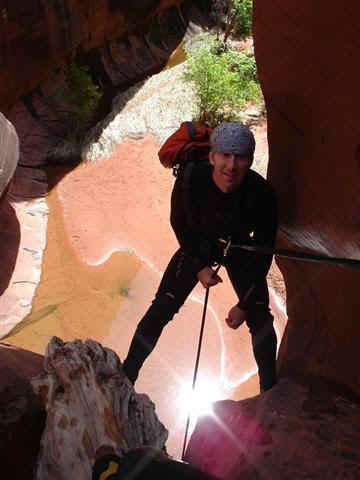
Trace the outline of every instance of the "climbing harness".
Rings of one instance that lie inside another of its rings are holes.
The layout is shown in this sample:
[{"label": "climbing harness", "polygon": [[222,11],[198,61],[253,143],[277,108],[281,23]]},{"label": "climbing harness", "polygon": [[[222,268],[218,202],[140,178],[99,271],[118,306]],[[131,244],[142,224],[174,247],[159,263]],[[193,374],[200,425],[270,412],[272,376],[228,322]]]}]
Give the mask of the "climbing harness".
[{"label": "climbing harness", "polygon": [[[199,339],[196,358],[193,376],[192,386],[192,390],[194,393],[195,389],[199,362],[202,343],[204,328],[205,324],[205,320],[210,287],[207,287],[206,290],[200,330]],[[229,249],[231,245],[231,237],[229,237],[227,241],[223,241],[227,243],[224,248],[222,259],[217,266],[212,275],[215,276],[218,272],[221,267],[222,263],[226,257]],[[187,441],[188,431],[190,422],[191,414],[191,410],[189,409],[186,426],[181,459],[184,460],[185,452]]]},{"label": "climbing harness", "polygon": [[[360,260],[356,259],[341,258],[335,257],[330,257],[323,255],[315,255],[302,252],[295,252],[290,250],[278,249],[264,246],[260,246],[243,244],[231,244],[231,248],[239,248],[243,250],[266,255],[274,255],[280,257],[288,258],[298,260],[317,262],[322,263],[335,264],[360,269]],[[224,239],[219,239],[220,243],[226,244],[227,241]]]}]

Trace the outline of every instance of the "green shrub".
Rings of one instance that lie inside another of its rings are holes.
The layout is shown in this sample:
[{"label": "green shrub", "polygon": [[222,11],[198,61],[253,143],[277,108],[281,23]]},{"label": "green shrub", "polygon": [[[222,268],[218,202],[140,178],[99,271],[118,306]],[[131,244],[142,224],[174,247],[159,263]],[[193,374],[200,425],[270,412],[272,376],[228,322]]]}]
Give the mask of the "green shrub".
[{"label": "green shrub", "polygon": [[74,60],[71,60],[68,65],[66,76],[66,80],[67,88],[65,96],[71,107],[70,117],[72,133],[76,136],[80,136],[85,132],[89,125],[93,113],[98,104],[100,98],[102,94],[97,86],[93,82],[91,77],[88,71],[88,67],[81,67],[76,64]]},{"label": "green shrub", "polygon": [[257,80],[256,65],[254,57],[235,51],[227,51],[222,44],[211,40],[208,45],[197,50],[188,52],[188,60],[185,80],[194,83],[197,102],[196,119],[212,128],[222,121],[238,121],[241,112],[249,101],[258,103],[262,94]]},{"label": "green shrub", "polygon": [[236,34],[240,36],[247,36],[251,35],[252,29],[252,20],[253,0],[232,0],[233,12],[235,15],[235,20],[234,29]]}]

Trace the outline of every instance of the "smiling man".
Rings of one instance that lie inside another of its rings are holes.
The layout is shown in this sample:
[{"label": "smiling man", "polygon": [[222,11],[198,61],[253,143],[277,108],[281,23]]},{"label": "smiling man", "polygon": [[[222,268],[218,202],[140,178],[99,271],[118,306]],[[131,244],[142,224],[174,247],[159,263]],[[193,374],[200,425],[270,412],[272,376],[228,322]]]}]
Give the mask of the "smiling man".
[{"label": "smiling man", "polygon": [[255,149],[255,140],[251,130],[238,123],[221,123],[211,134],[211,148],[208,161],[192,162],[186,166],[175,182],[171,200],[171,224],[180,246],[168,265],[152,304],[138,326],[124,364],[124,371],[134,384],[143,363],[155,346],[165,325],[175,316],[199,280],[206,289],[216,285],[223,280],[215,271],[215,264],[224,264],[239,301],[231,308],[225,321],[230,328],[237,329],[245,320],[250,332],[254,355],[259,371],[261,391],[266,391],[276,383],[276,336],[273,326],[273,318],[269,309],[269,297],[266,277],[272,261],[272,255],[259,255],[236,248],[230,248],[225,258],[223,239],[231,239],[231,243],[267,246],[274,246],[277,224],[277,212],[275,195],[269,183],[251,168]]}]

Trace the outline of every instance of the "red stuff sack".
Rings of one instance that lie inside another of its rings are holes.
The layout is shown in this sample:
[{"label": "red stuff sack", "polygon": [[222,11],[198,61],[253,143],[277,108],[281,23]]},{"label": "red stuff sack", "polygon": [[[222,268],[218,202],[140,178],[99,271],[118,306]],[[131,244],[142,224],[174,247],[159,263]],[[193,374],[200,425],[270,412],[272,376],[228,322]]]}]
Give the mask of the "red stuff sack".
[{"label": "red stuff sack", "polygon": [[213,130],[202,124],[193,122],[183,122],[177,130],[168,138],[160,149],[158,153],[160,161],[164,167],[173,169],[174,176],[177,176],[179,169],[190,160],[193,161],[203,160],[207,159],[210,149],[210,135]]}]

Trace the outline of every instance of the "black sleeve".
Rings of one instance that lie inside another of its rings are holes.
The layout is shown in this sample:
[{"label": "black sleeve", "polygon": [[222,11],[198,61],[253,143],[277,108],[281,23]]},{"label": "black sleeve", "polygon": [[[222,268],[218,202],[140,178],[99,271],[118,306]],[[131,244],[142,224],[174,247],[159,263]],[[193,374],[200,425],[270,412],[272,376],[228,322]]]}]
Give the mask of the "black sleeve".
[{"label": "black sleeve", "polygon": [[[258,254],[251,252],[238,251],[238,261],[234,260],[230,273],[230,278],[234,288],[239,298],[238,306],[243,309],[248,309],[257,301],[258,289],[263,284],[271,265],[273,255]],[[256,199],[255,207],[253,212],[254,228],[252,240],[252,244],[261,246],[274,247],[277,229],[277,203],[275,195],[269,184],[266,184],[260,191]]]},{"label": "black sleeve", "polygon": [[[258,199],[256,205],[256,215],[254,232],[253,237],[253,241],[255,245],[263,246],[274,247],[276,238],[277,226],[278,221],[276,196],[273,190],[268,183],[263,193]],[[265,278],[271,265],[273,255],[256,254],[254,260],[254,271],[257,278]]]},{"label": "black sleeve", "polygon": [[185,195],[181,179],[177,178],[172,192],[171,201],[171,207],[170,222],[180,246],[184,251],[193,261],[196,273],[210,264],[209,258],[203,250],[204,240],[200,234],[191,227],[185,205]]}]

